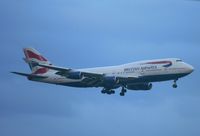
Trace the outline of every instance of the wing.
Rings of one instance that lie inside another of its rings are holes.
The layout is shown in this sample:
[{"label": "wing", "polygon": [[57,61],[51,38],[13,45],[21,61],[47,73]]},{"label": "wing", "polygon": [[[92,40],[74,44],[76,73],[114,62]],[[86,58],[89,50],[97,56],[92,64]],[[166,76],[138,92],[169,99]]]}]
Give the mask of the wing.
[{"label": "wing", "polygon": [[68,77],[70,73],[76,72],[80,72],[81,74],[84,78],[82,81],[83,83],[84,84],[88,86],[93,86],[97,87],[101,85],[102,83],[102,77],[104,76],[103,74],[91,73],[79,71],[73,70],[74,69],[60,67],[48,65],[40,64],[38,64],[39,66],[44,67],[58,71],[58,72],[55,73],[62,76]]},{"label": "wing", "polygon": [[[107,76],[109,75],[102,74],[91,72],[78,71],[68,68],[59,67],[51,65],[39,64],[38,64],[39,66],[51,69],[58,71],[58,72],[55,73],[62,76],[68,77],[70,73],[76,72],[80,72],[81,74],[81,75],[85,78],[81,81],[88,86],[95,87],[97,87],[102,86],[103,82],[104,81],[106,76]],[[140,77],[138,76],[116,76],[116,78],[119,82],[118,84],[124,85],[128,80],[132,80],[137,79]],[[108,76],[112,76],[114,75],[110,75]]]}]

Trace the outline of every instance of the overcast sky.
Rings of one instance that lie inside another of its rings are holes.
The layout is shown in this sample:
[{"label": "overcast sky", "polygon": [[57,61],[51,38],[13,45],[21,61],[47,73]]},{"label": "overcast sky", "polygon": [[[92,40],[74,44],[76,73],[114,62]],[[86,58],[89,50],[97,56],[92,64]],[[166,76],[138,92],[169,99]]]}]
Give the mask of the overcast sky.
[{"label": "overcast sky", "polygon": [[[200,74],[199,70],[200,66],[199,60],[200,56],[200,2],[189,0],[31,0],[0,0],[0,45],[1,49],[0,58],[0,136],[7,136],[81,136],[131,136],[135,135],[144,136],[154,136],[158,135],[167,136],[171,135],[182,136],[200,136],[200,106],[199,108],[200,99],[199,80]],[[104,95],[100,93],[101,88],[92,88],[84,89],[59,86],[39,83],[28,81],[23,77],[10,74],[10,71],[30,72],[29,68],[22,59],[24,56],[22,50],[23,47],[33,47],[38,50],[55,65],[73,68],[79,68],[114,65],[121,64],[139,60],[159,58],[177,57],[194,66],[195,70],[192,74],[179,80],[177,89],[172,88],[172,81],[153,84],[153,89],[148,92],[144,92],[128,91],[125,97],[120,97],[118,94],[120,90],[114,95]]]}]

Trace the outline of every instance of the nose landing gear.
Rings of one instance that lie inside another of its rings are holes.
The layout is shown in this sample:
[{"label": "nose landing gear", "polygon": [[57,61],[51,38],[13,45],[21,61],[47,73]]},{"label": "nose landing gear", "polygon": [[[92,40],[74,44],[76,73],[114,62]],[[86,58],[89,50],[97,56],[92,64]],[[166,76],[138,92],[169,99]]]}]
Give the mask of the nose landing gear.
[{"label": "nose landing gear", "polygon": [[177,82],[178,79],[176,79],[175,81],[174,79],[174,84],[172,86],[173,88],[177,88],[178,87],[176,82]]}]

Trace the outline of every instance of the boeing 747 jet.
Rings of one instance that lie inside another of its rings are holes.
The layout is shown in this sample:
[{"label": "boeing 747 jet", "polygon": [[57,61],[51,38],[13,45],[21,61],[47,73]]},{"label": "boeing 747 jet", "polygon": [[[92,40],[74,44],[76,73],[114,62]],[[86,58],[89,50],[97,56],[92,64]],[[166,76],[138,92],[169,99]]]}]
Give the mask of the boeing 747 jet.
[{"label": "boeing 747 jet", "polygon": [[127,90],[133,90],[137,91],[141,90],[146,91],[152,89],[152,82],[157,82],[164,81],[173,80],[173,88],[178,88],[176,83],[178,79],[183,77],[193,72],[194,68],[190,65],[177,58],[171,58],[139,61],[125,64],[116,66],[101,67],[80,69],[75,69],[60,67],[54,65],[39,53],[39,52],[32,48],[24,48],[24,52],[25,56],[24,60],[29,66],[32,72],[31,74],[24,73],[18,72],[12,72],[12,73],[23,76],[27,77],[29,80],[34,81],[54,84],[75,87],[84,87],[82,88],[91,87],[102,87],[101,93],[110,95],[115,93],[114,89],[121,88],[120,96],[124,96]]}]

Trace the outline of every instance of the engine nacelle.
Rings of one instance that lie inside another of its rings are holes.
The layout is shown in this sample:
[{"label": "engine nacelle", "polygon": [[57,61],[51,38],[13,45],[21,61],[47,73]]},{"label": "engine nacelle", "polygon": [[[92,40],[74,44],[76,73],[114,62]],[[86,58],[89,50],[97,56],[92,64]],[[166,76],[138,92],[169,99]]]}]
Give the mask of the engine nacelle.
[{"label": "engine nacelle", "polygon": [[83,76],[81,72],[69,72],[67,77],[71,79],[82,79]]},{"label": "engine nacelle", "polygon": [[114,89],[118,87],[117,85],[119,82],[119,81],[116,77],[112,76],[105,76],[103,79],[103,85],[105,88]]},{"label": "engine nacelle", "polygon": [[152,84],[150,83],[137,83],[139,84],[127,85],[127,89],[132,90],[150,90],[152,88]]}]

